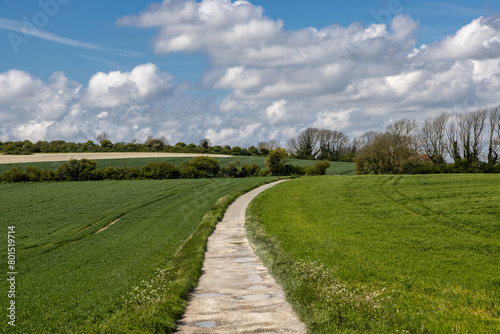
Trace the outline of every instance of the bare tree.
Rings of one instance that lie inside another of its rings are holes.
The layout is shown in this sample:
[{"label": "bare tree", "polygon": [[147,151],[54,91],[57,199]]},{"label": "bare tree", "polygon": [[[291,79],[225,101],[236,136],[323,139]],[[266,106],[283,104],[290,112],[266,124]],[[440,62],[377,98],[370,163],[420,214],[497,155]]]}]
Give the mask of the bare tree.
[{"label": "bare tree", "polygon": [[105,132],[101,133],[96,136],[97,143],[98,142],[101,144],[103,141],[108,140],[108,134]]},{"label": "bare tree", "polygon": [[271,141],[266,141],[258,143],[257,147],[259,154],[264,155],[268,155],[270,151],[279,149],[280,147],[279,143],[275,140],[269,140]]},{"label": "bare tree", "polygon": [[458,117],[457,132],[459,141],[462,148],[463,158],[467,165],[473,165],[479,163],[480,154],[483,148],[483,135],[484,127],[487,115],[487,109],[479,109],[479,110],[459,115]]},{"label": "bare tree", "polygon": [[199,141],[201,142],[199,142],[201,149],[202,147],[204,151],[205,149],[205,151],[209,149],[209,148],[212,144],[211,140],[207,138],[205,138]]},{"label": "bare tree", "polygon": [[354,145],[358,150],[361,149],[366,146],[371,144],[377,136],[380,133],[375,131],[374,131],[370,131],[366,133],[365,133],[358,138],[357,137],[354,141]]},{"label": "bare tree", "polygon": [[391,158],[396,164],[401,164],[412,155],[417,155],[419,146],[418,135],[419,123],[415,120],[401,119],[394,122],[394,124],[388,126],[385,132],[388,136],[389,143],[388,148],[393,152],[390,152]]},{"label": "bare tree", "polygon": [[288,141],[289,151],[298,158],[305,159],[311,159],[315,158],[319,151],[318,142],[319,144],[319,129],[315,128],[308,128],[301,133],[298,137],[292,139]]},{"label": "bare tree", "polygon": [[347,154],[347,146],[349,142],[349,138],[341,132],[328,130],[322,129],[324,130],[319,130],[318,136],[319,144],[319,159],[323,159],[335,161],[339,161],[342,156]]},{"label": "bare tree", "polygon": [[162,140],[157,138],[153,138],[150,136],[148,136],[148,137],[144,144],[147,148],[153,151],[158,151],[162,149],[164,145],[163,141]]},{"label": "bare tree", "polygon": [[488,116],[490,128],[489,140],[488,159],[488,164],[495,165],[498,160],[500,151],[500,111],[499,107],[495,107],[490,110]]},{"label": "bare tree", "polygon": [[448,153],[451,156],[455,163],[456,163],[462,159],[459,143],[458,133],[457,128],[457,121],[456,116],[449,124],[447,131],[447,137],[448,143],[447,147]]},{"label": "bare tree", "polygon": [[363,135],[359,143],[364,143],[360,147],[356,159],[356,172],[359,174],[373,173],[378,174],[402,173],[408,161],[417,155],[418,151],[417,134],[418,124],[416,121],[404,120],[399,120],[387,127],[385,131],[381,133],[375,133],[371,132]]},{"label": "bare tree", "polygon": [[444,163],[445,161],[444,157],[446,150],[447,146],[446,133],[446,126],[449,119],[449,115],[443,112],[443,113],[436,117],[428,117],[422,126],[420,133],[420,142],[422,147],[424,151],[430,158],[434,163]]},{"label": "bare tree", "polygon": [[169,142],[167,137],[165,136],[161,136],[159,139],[162,141],[163,145],[168,145]]}]

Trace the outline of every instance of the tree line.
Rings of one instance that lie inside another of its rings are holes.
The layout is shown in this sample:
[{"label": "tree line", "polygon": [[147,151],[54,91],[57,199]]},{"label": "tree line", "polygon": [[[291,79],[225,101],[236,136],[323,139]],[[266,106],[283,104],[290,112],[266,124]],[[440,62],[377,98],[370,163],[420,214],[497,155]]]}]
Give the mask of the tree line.
[{"label": "tree line", "polygon": [[356,151],[356,174],[363,174],[436,173],[464,173],[475,172],[500,173],[499,159],[500,151],[500,111],[497,107],[489,109],[481,109],[456,115],[452,115],[445,113],[429,117],[421,124],[415,120],[401,119],[386,127],[385,131],[377,132],[368,132],[355,141]]},{"label": "tree line", "polygon": [[310,128],[305,130],[296,137],[288,141],[288,149],[291,156],[300,159],[314,159],[336,161],[356,161],[356,174],[396,174],[405,173],[500,172],[499,158],[500,152],[500,114],[499,107],[488,109],[481,109],[456,115],[452,115],[445,113],[435,116],[428,117],[422,124],[415,120],[401,119],[388,126],[382,132],[370,131],[353,140],[341,132],[326,129]]},{"label": "tree line", "polygon": [[15,166],[0,176],[0,182],[6,183],[27,182],[72,181],[123,180],[152,179],[181,179],[234,177],[274,176],[325,175],[326,171],[331,165],[327,162],[318,162],[310,166],[296,166],[286,163],[287,155],[284,149],[270,150],[266,160],[266,168],[262,168],[255,163],[249,164],[240,164],[239,160],[228,162],[225,166],[221,166],[219,161],[213,157],[203,156],[195,157],[179,166],[163,161],[151,162],[141,168],[133,167],[109,167],[98,169],[96,161],[84,159],[80,160],[73,159],[64,163],[55,170],[45,169],[29,166],[25,168]]},{"label": "tree line", "polygon": [[[415,120],[402,119],[396,121],[380,132],[370,131],[355,139],[351,139],[342,132],[328,129],[307,128],[296,137],[288,140],[286,156],[299,159],[356,162],[356,174],[471,172],[500,172],[499,160],[500,150],[500,114],[499,107],[488,109],[482,109],[455,115],[445,113],[429,117],[421,124]],[[170,146],[166,137],[156,138],[149,137],[144,143],[138,143],[134,140],[130,143],[112,143],[108,138],[107,133],[97,135],[97,144],[92,141],[84,143],[76,143],[61,141],[41,141],[34,143],[28,141],[8,142],[0,143],[0,152],[6,154],[57,153],[68,152],[159,152],[238,155],[245,156],[267,156],[271,153],[283,149],[275,140],[261,142],[256,146],[246,148],[225,146],[213,146],[209,138],[201,139],[198,145],[180,142]],[[299,175],[304,171],[300,170],[293,173]],[[284,171],[289,175],[291,171]]]},{"label": "tree line", "polygon": [[288,148],[291,156],[300,159],[311,159],[335,161],[353,161],[356,152],[355,147],[351,142],[349,137],[342,132],[325,129],[312,128],[308,128],[296,137],[289,140],[288,143]]},{"label": "tree line", "polygon": [[200,140],[198,145],[193,143],[189,144],[182,142],[171,145],[166,137],[162,137],[158,138],[148,137],[144,143],[139,143],[134,139],[131,143],[122,142],[112,143],[105,132],[96,136],[96,142],[90,140],[84,143],[67,142],[62,140],[48,141],[38,141],[34,143],[28,140],[0,142],[0,154],[19,155],[25,155],[39,153],[88,153],[111,152],[154,152],[177,153],[216,154],[247,156],[267,156],[270,151],[279,147],[278,143],[274,140],[261,142],[256,146],[252,146],[245,148],[237,146],[232,147],[228,145],[212,145],[211,140],[207,138]]}]

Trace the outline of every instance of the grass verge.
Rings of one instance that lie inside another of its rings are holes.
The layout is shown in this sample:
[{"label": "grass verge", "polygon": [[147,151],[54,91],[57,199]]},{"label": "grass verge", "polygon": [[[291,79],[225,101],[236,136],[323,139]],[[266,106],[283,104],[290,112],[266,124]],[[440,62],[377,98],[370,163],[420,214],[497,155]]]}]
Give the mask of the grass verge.
[{"label": "grass verge", "polygon": [[500,333],[500,286],[498,277],[500,246],[500,212],[497,204],[500,199],[499,175],[428,175],[415,176],[314,177],[297,179],[281,184],[258,196],[250,205],[247,223],[249,237],[263,260],[284,287],[288,298],[307,326],[310,333]]},{"label": "grass verge", "polygon": [[125,302],[122,308],[107,318],[101,319],[94,319],[89,327],[93,333],[172,333],[177,327],[177,322],[182,316],[187,305],[190,292],[195,288],[200,277],[208,238],[212,233],[218,223],[223,217],[226,210],[232,202],[245,193],[257,187],[275,180],[267,180],[248,186],[221,198],[217,202],[204,216],[197,228],[176,252],[172,260],[164,268],[158,268],[154,274],[132,288],[124,298]]},{"label": "grass verge", "polygon": [[[19,274],[16,283],[16,333],[171,333],[175,327],[175,322],[182,314],[190,289],[196,285],[208,236],[230,202],[244,192],[274,179],[268,178],[246,178],[242,179],[139,181],[0,184],[0,201],[4,204],[0,209],[2,230],[7,231],[7,226],[16,225],[16,268]],[[0,332],[10,333],[10,329],[5,322],[0,325]],[[2,305],[8,304],[7,294],[1,294],[0,301]],[[0,288],[4,291],[9,290],[5,279]],[[0,252],[7,253],[5,246],[0,246]],[[97,232],[108,225],[106,230]]]}]

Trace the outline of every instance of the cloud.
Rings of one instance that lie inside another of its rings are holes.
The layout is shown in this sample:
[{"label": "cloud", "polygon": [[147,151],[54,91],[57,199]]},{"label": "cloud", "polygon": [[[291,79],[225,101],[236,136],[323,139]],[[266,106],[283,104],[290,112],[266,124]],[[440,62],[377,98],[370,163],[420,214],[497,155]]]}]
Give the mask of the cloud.
[{"label": "cloud", "polygon": [[432,62],[448,60],[458,60],[469,59],[480,60],[497,58],[500,53],[500,15],[489,17],[480,17],[458,30],[456,34],[452,36],[448,36],[444,39],[436,42],[429,46],[425,46],[416,52],[413,56],[416,62]]},{"label": "cloud", "polygon": [[156,65],[150,63],[142,65],[139,65],[130,72],[125,72],[117,71],[106,73],[100,72],[94,75],[90,80],[88,86],[82,100],[86,106],[93,108],[113,108],[130,104],[136,101],[153,99],[171,94],[172,84],[172,76],[167,73],[163,73],[159,71]]},{"label": "cloud", "polygon": [[21,102],[31,101],[37,94],[43,86],[41,80],[32,77],[32,76],[25,72],[17,70],[12,70],[0,74],[0,104],[15,104]]},{"label": "cloud", "polygon": [[415,36],[419,28],[418,22],[408,15],[398,14],[387,24],[374,24],[367,26],[355,22],[347,26],[332,25],[321,29],[284,30],[284,22],[267,17],[263,8],[246,1],[212,0],[168,0],[150,6],[138,15],[120,18],[117,25],[159,29],[151,47],[160,55],[176,52],[207,54],[211,65],[200,77],[196,84],[178,84],[172,76],[151,63],[139,65],[129,71],[100,72],[93,74],[86,86],[73,82],[60,73],[55,73],[48,84],[28,73],[14,70],[0,74],[0,138],[29,138],[94,139],[99,132],[107,132],[113,141],[143,140],[148,136],[165,136],[173,142],[197,142],[206,136],[216,144],[249,146],[265,140],[275,139],[284,144],[303,129],[312,126],[342,131],[353,137],[371,130],[378,130],[392,120],[400,118],[425,119],[427,115],[468,110],[500,103],[500,29],[499,16],[477,18],[453,34],[429,45],[417,46]]},{"label": "cloud", "polygon": [[[44,139],[48,136],[52,137],[58,135],[64,136],[63,138],[71,138],[80,133],[72,119],[68,121],[68,116],[78,103],[81,85],[68,79],[62,72],[55,72],[47,84],[25,72],[17,70],[12,70],[0,74],[0,115],[1,122],[0,131],[5,138],[27,139],[38,140]],[[74,131],[70,133],[62,130],[68,122]]]},{"label": "cloud", "polygon": [[137,16],[125,17],[118,20],[117,24],[121,26],[133,26],[146,28],[155,27],[161,28],[160,34],[153,42],[155,53],[186,52],[206,52],[212,55],[220,55],[227,53],[228,59],[243,48],[251,48],[255,45],[275,38],[281,31],[284,23],[273,21],[263,16],[263,7],[257,7],[246,1],[204,0],[199,3],[192,0],[167,0],[162,3],[150,6],[149,10]]},{"label": "cloud", "polygon": [[13,44],[14,49],[18,47],[17,43],[21,41],[27,41],[26,38],[37,37],[49,41],[68,46],[111,54],[120,55],[130,57],[141,57],[145,55],[144,53],[140,52],[123,50],[103,47],[92,43],[88,43],[56,35],[52,33],[41,30],[31,24],[29,25],[25,22],[7,19],[0,17],[0,29],[8,30],[18,32],[22,34],[14,36],[8,35],[9,38]]}]

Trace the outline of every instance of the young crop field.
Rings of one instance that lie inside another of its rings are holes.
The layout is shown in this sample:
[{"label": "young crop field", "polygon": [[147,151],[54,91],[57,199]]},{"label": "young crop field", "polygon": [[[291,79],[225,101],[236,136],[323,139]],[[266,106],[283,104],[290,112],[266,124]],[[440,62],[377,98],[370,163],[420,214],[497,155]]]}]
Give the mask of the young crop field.
[{"label": "young crop field", "polygon": [[[9,184],[0,184],[1,228],[7,241],[8,226],[15,226],[16,268],[15,303],[16,333],[107,333],[128,330],[135,333],[170,332],[175,326],[175,319],[181,315],[189,289],[194,287],[199,276],[206,239],[230,200],[242,192],[270,180],[269,178],[246,178],[242,179],[218,179],[143,181],[68,182]],[[2,292],[0,299],[2,308],[6,309],[9,302],[7,294],[8,282],[4,279],[0,285]],[[7,321],[3,318],[0,332],[12,333]],[[5,241],[0,249],[3,254],[7,254],[7,245]],[[5,255],[4,273],[8,272]]]},{"label": "young crop field", "polygon": [[[115,159],[101,159],[94,160],[98,163],[97,168],[115,167],[116,168],[124,166],[129,167],[135,167],[140,168],[151,162],[163,161],[172,163],[177,166],[181,166],[185,162],[187,162],[193,158],[187,157],[170,157],[166,158],[137,158]],[[42,169],[46,168],[54,171],[64,162],[57,162],[17,163],[0,164],[0,175],[12,168],[20,166],[24,168],[28,166],[33,166]],[[224,166],[228,163],[238,160],[242,164],[250,164],[255,163],[262,168],[266,168],[265,157],[249,156],[236,156],[234,157],[223,157],[217,158],[222,166]],[[354,163],[348,162],[331,162],[331,167],[326,171],[327,175],[354,175]],[[288,163],[295,165],[305,166],[312,165],[317,161],[311,160],[288,159]]]},{"label": "young crop field", "polygon": [[296,179],[277,186],[259,196],[250,206],[251,217],[247,222],[251,238],[286,290],[288,297],[312,333],[500,333],[500,175],[452,175],[317,177]]}]

